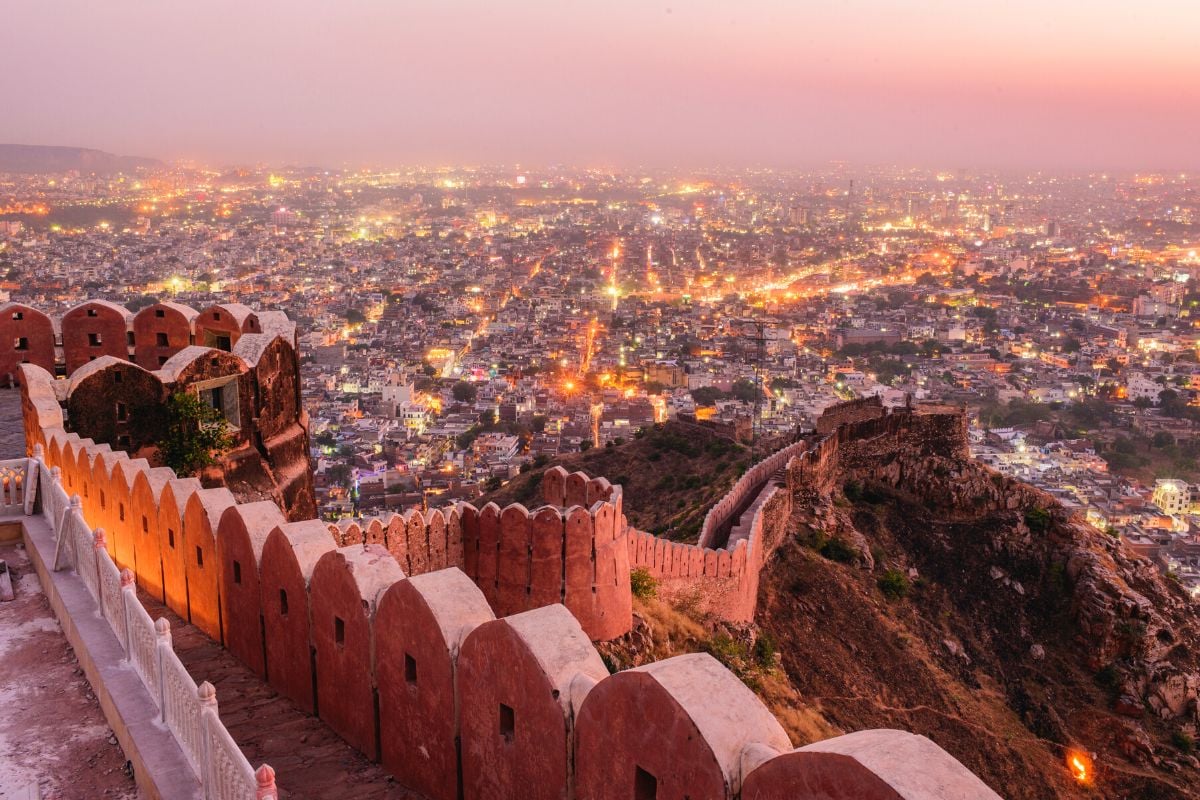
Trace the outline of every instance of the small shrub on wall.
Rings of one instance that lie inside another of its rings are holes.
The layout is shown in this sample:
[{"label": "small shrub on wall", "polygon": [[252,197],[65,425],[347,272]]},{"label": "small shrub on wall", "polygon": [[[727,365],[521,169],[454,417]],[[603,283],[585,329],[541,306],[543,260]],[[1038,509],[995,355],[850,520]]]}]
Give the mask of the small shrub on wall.
[{"label": "small shrub on wall", "polygon": [[167,428],[165,437],[158,444],[165,465],[172,468],[179,477],[191,476],[216,463],[218,455],[230,446],[231,438],[226,420],[220,412],[190,392],[180,392],[171,396],[167,402]]}]

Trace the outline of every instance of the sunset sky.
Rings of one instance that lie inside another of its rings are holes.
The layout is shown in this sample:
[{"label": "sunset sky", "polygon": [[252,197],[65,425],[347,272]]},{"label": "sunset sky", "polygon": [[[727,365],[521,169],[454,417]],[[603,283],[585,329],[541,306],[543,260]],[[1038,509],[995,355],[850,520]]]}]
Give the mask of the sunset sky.
[{"label": "sunset sky", "polygon": [[508,0],[235,0],[7,0],[0,60],[0,142],[89,146],[124,154],[230,163],[260,160],[325,165],[434,162],[684,166],[808,166],[832,159],[945,167],[1200,169],[1200,4],[1190,0],[773,0]]}]

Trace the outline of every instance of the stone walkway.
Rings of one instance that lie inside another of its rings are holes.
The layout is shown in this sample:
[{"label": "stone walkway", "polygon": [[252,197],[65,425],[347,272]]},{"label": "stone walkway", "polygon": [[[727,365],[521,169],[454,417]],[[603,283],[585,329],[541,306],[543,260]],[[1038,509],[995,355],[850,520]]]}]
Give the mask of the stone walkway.
[{"label": "stone walkway", "polygon": [[0,603],[0,798],[25,797],[18,793],[30,784],[39,784],[43,800],[73,800],[77,798],[102,798],[132,800],[138,796],[134,781],[126,769],[126,760],[55,618],[23,546],[18,542],[0,542],[0,558],[6,561],[12,574],[15,600]]},{"label": "stone walkway", "polygon": [[319,719],[301,711],[258,678],[228,652],[162,604],[140,592],[139,597],[154,620],[162,616],[170,619],[174,648],[196,683],[207,680],[216,688],[219,716],[254,768],[265,762],[275,769],[282,800],[384,800],[421,800],[421,796],[400,787],[388,773],[349,746]]}]

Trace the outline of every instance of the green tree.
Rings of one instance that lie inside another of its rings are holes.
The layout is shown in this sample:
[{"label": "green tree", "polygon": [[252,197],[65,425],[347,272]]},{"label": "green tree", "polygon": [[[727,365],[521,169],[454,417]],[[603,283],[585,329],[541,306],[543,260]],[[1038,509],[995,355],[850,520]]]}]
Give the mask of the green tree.
[{"label": "green tree", "polygon": [[1187,406],[1187,402],[1176,390],[1170,389],[1164,389],[1159,394],[1159,404],[1162,412],[1165,416],[1178,418],[1183,416]]},{"label": "green tree", "polygon": [[705,386],[692,390],[691,393],[693,400],[698,406],[714,406],[717,400],[721,399],[725,396],[723,392],[715,387]]},{"label": "green tree", "polygon": [[172,468],[179,477],[186,477],[194,475],[207,467],[217,463],[217,456],[231,446],[231,438],[225,418],[219,411],[201,400],[197,395],[184,391],[172,395],[167,402],[167,427],[165,438],[157,444],[165,465]]},{"label": "green tree", "polygon": [[634,596],[643,600],[648,600],[654,598],[657,593],[657,581],[648,570],[642,567],[639,567],[632,570],[630,575],[631,591]]},{"label": "green tree", "polygon": [[466,381],[457,381],[452,388],[452,394],[456,401],[467,403],[473,403],[477,396],[478,391],[476,387],[473,383]]},{"label": "green tree", "polygon": [[740,401],[747,404],[753,404],[758,394],[757,388],[754,382],[744,378],[736,381],[733,385],[731,389],[733,396]]},{"label": "green tree", "polygon": [[1169,433],[1165,431],[1161,431],[1154,434],[1151,443],[1153,447],[1160,449],[1168,447],[1175,444],[1174,437]]}]

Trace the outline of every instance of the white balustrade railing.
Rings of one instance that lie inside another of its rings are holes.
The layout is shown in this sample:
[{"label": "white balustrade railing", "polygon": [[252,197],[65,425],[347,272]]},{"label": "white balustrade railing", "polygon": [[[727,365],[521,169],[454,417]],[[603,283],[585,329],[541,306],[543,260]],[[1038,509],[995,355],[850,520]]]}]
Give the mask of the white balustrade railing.
[{"label": "white balustrade railing", "polygon": [[207,800],[221,800],[225,798],[253,797],[257,789],[256,775],[227,730],[216,717],[215,710],[206,707],[202,712],[205,716],[206,748],[206,768],[203,777]]},{"label": "white balustrade railing", "polygon": [[11,460],[0,461],[0,513],[15,511],[24,514],[25,508],[26,485],[29,471],[29,459],[15,459]]},{"label": "white balustrade railing", "polygon": [[[137,599],[134,576],[130,570],[126,569],[121,572],[121,586],[124,596],[125,623],[127,628],[127,651],[128,658],[141,678],[155,704],[161,712],[160,669],[155,623],[142,605]],[[162,618],[161,621],[167,624],[169,631],[169,622]]]},{"label": "white balustrade railing", "polygon": [[[162,654],[162,718],[176,738],[195,772],[200,774],[205,762],[204,752],[205,720],[201,713],[203,700],[201,690],[178,659]],[[215,693],[210,684],[205,683],[207,690]],[[169,633],[164,647],[170,648]],[[160,639],[160,650],[164,644]]]},{"label": "white balustrade railing", "polygon": [[153,620],[137,598],[134,576],[129,570],[119,570],[107,551],[104,530],[91,528],[83,516],[79,495],[69,496],[63,487],[59,468],[47,468],[38,446],[33,458],[0,462],[0,513],[11,508],[32,516],[39,498],[42,514],[55,535],[55,572],[69,567],[79,575],[124,649],[127,660],[141,679],[159,711],[160,719],[172,733],[203,787],[205,800],[278,800],[273,769],[264,764],[255,772],[219,718],[214,687],[207,681],[197,685],[173,649],[168,619]]},{"label": "white balustrade railing", "polygon": [[97,563],[98,581],[101,591],[98,601],[103,615],[120,642],[124,650],[128,653],[127,627],[125,621],[124,603],[125,599],[121,586],[120,572],[105,549],[100,548],[95,551]]}]

